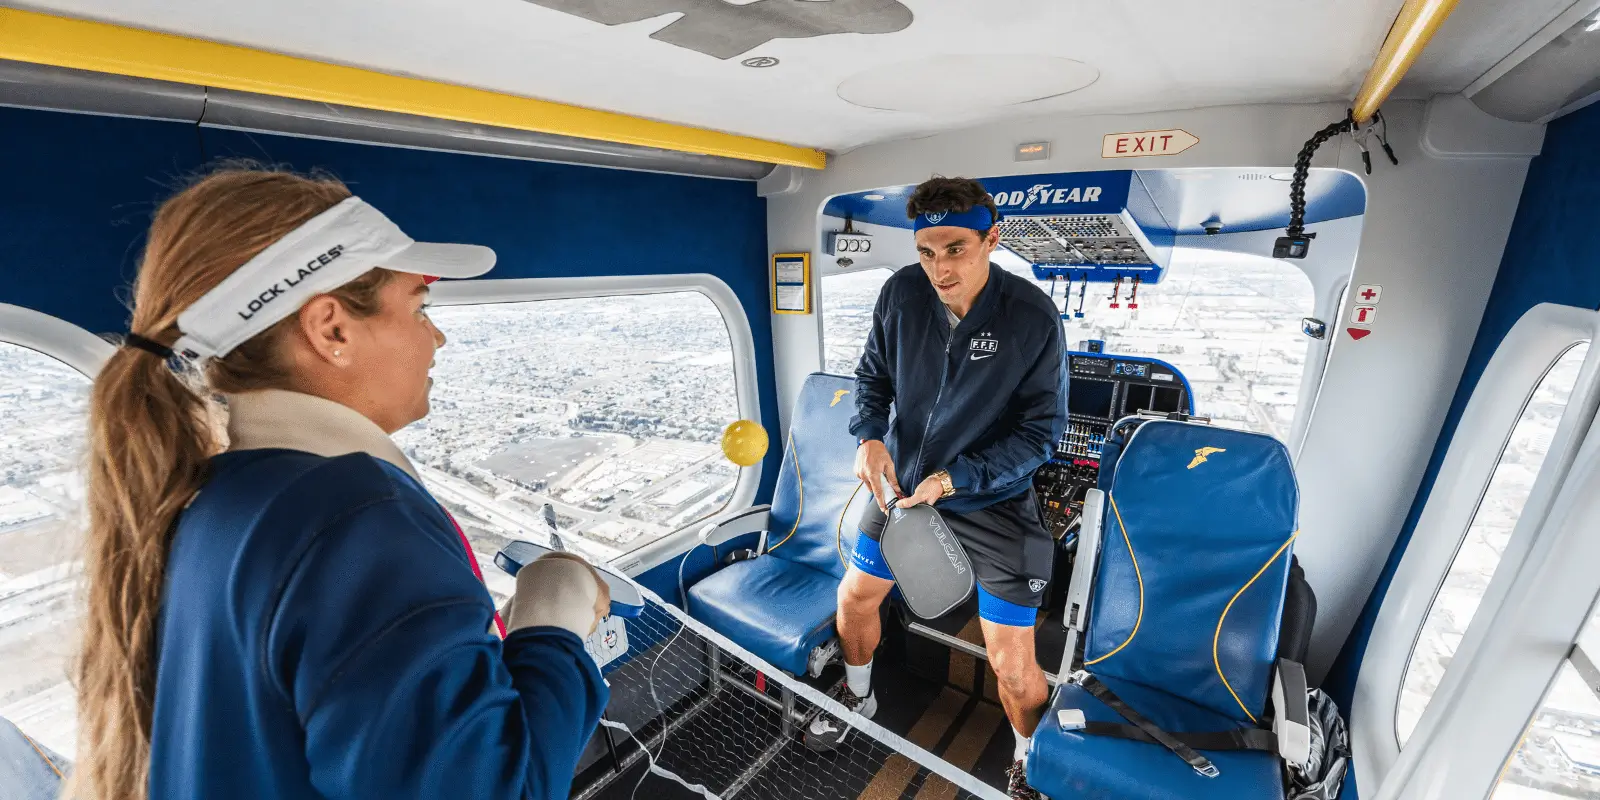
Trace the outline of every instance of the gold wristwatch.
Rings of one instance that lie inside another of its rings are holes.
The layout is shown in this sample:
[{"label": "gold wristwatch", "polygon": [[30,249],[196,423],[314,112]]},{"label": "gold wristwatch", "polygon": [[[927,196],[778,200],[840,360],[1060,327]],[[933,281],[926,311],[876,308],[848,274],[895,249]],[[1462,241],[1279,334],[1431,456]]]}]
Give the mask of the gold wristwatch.
[{"label": "gold wristwatch", "polygon": [[950,474],[945,470],[941,470],[930,476],[937,478],[941,484],[942,490],[941,499],[947,498],[951,496],[956,492]]}]

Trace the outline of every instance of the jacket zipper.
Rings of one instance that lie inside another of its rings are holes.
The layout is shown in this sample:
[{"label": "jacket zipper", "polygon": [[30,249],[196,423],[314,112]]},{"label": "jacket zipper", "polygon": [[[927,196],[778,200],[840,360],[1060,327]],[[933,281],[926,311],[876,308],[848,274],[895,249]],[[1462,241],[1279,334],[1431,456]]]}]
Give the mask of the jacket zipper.
[{"label": "jacket zipper", "polygon": [[[954,330],[951,330],[947,338],[941,370],[941,375],[933,404],[929,411],[919,448],[916,464],[915,474],[919,483],[924,479],[922,472],[926,443],[933,418],[942,395],[942,391],[945,385],[948,372],[950,348],[954,340]],[[911,490],[915,492],[915,486]]]}]

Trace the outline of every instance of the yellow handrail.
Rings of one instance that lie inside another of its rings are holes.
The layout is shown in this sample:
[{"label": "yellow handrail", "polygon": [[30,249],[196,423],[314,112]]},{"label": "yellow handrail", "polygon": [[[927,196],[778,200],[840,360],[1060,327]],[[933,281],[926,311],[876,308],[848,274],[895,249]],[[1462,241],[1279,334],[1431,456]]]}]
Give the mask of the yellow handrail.
[{"label": "yellow handrail", "polygon": [[530,131],[791,166],[820,169],[826,166],[826,154],[814,149],[502,93],[328,63],[193,38],[9,8],[0,8],[0,58],[32,63],[233,90]]},{"label": "yellow handrail", "polygon": [[1406,0],[1386,38],[1356,97],[1352,110],[1355,121],[1363,124],[1371,118],[1424,49],[1443,22],[1456,7],[1458,0]]}]

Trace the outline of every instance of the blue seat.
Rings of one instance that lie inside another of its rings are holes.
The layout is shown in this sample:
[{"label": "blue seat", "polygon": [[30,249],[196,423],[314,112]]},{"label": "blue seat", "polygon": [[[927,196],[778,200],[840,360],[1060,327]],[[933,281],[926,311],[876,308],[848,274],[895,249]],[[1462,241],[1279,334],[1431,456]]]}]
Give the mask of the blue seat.
[{"label": "blue seat", "polygon": [[[1203,798],[1282,798],[1284,757],[1302,761],[1308,748],[1303,670],[1276,657],[1297,518],[1298,492],[1289,455],[1280,442],[1268,436],[1186,422],[1159,420],[1132,425],[1099,489],[1091,491],[1085,514],[1083,545],[1095,551],[1074,575],[1068,603],[1078,603],[1084,641],[1083,671],[1059,687],[1030,745],[1026,769],[1032,786],[1055,798],[1139,797],[1148,800],[1187,800]],[[1161,745],[1138,738],[1136,722],[1108,706],[1084,687],[1096,681],[1160,730],[1177,735],[1250,733],[1257,746],[1269,742],[1270,750],[1200,750],[1218,772],[1209,778]],[[1092,602],[1086,599],[1084,580],[1091,581]]]},{"label": "blue seat", "polygon": [[[1212,800],[1242,800],[1248,798],[1278,798],[1283,796],[1282,771],[1278,757],[1268,753],[1249,751],[1204,751],[1220,771],[1216,780],[1198,776],[1188,765],[1159,746],[1141,742],[1062,730],[1055,722],[1060,709],[1080,709],[1088,721],[1125,724],[1125,719],[1076,684],[1062,684],[1030,747],[1050,757],[1029,757],[1028,772],[1029,783],[1051,798],[1152,798],[1186,798]],[[1133,683],[1103,677],[1104,683],[1126,702],[1168,732],[1220,731],[1235,726],[1236,722],[1183,699]]]},{"label": "blue seat", "polygon": [[811,651],[828,643],[835,635],[833,624],[839,578],[771,555],[736,563],[697,583],[689,593],[690,614],[732,639],[762,659],[796,676],[808,672],[807,660]]},{"label": "blue seat", "polygon": [[796,675],[818,673],[835,645],[836,594],[855,539],[854,523],[842,518],[859,484],[853,473],[856,439],[848,432],[849,419],[855,412],[853,379],[816,372],[806,378],[792,414],[789,433],[772,504],[723,514],[702,528],[700,540],[713,546],[750,533],[762,533],[757,557],[728,565],[688,588],[686,609],[691,615],[782,670]]}]

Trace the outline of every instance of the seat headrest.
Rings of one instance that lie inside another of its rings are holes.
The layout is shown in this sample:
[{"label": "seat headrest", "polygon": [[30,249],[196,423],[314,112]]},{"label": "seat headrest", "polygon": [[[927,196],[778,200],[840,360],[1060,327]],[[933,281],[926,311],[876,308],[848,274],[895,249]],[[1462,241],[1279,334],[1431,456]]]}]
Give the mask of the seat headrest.
[{"label": "seat headrest", "polygon": [[1085,664],[1091,672],[1130,680],[1177,695],[1242,722],[1260,720],[1270,686],[1297,521],[1298,491],[1288,450],[1276,439],[1260,434],[1173,421],[1149,421],[1138,425],[1126,439],[1110,476],[1101,552],[1085,648]]},{"label": "seat headrest", "polygon": [[[768,542],[770,554],[841,577],[855,536],[855,519],[841,519],[859,482],[853,472],[857,441],[849,431],[849,421],[855,413],[855,381],[851,378],[824,373],[808,375],[793,409],[781,468],[774,493]],[[842,530],[842,558],[836,531]]]}]

